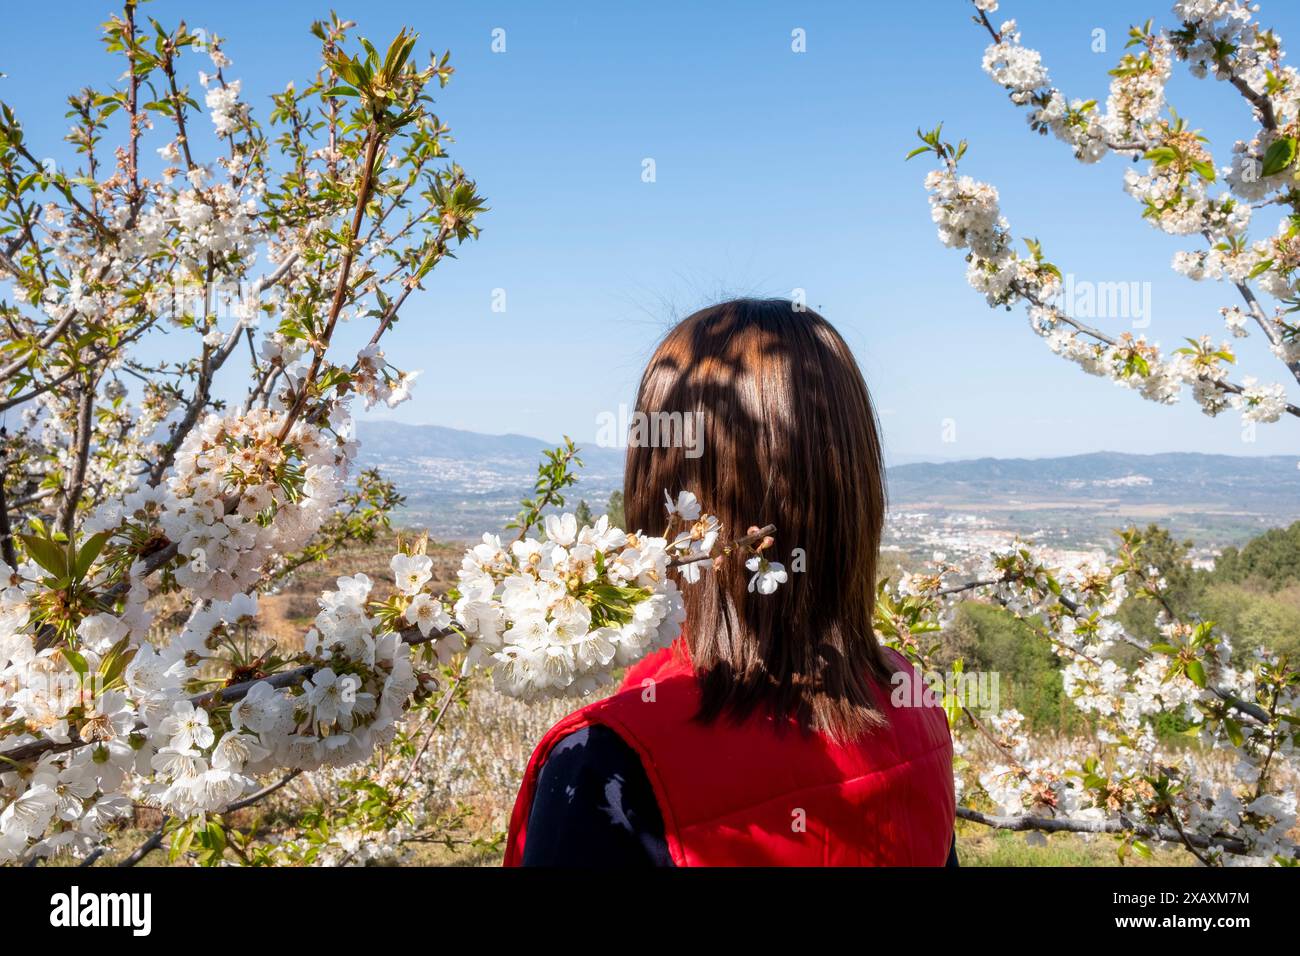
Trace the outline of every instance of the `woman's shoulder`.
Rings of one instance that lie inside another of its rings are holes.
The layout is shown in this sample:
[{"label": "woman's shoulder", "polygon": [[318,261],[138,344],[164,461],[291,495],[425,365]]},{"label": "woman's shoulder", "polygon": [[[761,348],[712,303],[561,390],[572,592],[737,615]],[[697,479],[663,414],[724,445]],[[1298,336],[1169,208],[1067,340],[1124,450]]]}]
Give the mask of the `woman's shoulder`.
[{"label": "woman's shoulder", "polygon": [[575,728],[555,743],[540,772],[532,804],[524,853],[524,865],[671,865],[663,833],[663,822],[649,781],[638,755],[616,731],[598,723]]},{"label": "woman's shoulder", "polygon": [[609,767],[616,770],[633,767],[640,769],[639,758],[629,744],[613,728],[598,723],[582,726],[567,733],[556,742],[543,766],[541,779],[562,766],[574,771],[583,772],[592,767]]}]

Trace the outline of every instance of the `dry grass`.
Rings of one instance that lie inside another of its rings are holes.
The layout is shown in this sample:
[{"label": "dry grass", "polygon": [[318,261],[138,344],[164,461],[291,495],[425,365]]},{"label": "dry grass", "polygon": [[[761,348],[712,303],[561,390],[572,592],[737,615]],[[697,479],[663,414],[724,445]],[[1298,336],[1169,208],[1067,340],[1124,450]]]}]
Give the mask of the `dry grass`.
[{"label": "dry grass", "polygon": [[[262,639],[276,642],[277,647],[290,652],[301,649],[304,636],[319,609],[318,598],[322,591],[334,588],[337,577],[365,572],[375,583],[374,596],[380,600],[392,591],[393,579],[389,563],[394,551],[394,539],[385,537],[374,545],[352,548],[330,555],[323,560],[300,568],[276,591],[260,596],[258,628]],[[463,551],[461,546],[429,542],[427,552],[433,562],[433,577],[430,587],[437,593],[443,593],[455,583]]]}]

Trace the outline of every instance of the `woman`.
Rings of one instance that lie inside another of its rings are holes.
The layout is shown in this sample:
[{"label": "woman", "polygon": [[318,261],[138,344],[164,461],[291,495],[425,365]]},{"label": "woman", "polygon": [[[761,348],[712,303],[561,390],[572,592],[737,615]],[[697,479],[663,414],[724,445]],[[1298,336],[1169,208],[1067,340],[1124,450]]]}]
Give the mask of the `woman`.
[{"label": "woman", "polygon": [[683,588],[688,624],[678,642],[631,667],[619,692],[565,717],[543,738],[531,760],[511,819],[506,865],[940,865],[954,862],[952,748],[945,716],[937,706],[912,706],[917,694],[890,692],[918,676],[900,655],[879,646],[871,626],[885,499],[881,446],[869,393],[847,344],[821,316],[782,300],[734,300],[697,312],[672,329],[657,349],[641,380],[636,410],[702,424],[702,447],[629,447],[624,478],[627,527],[662,528],[665,490],[689,489],[732,535],[770,521],[777,529],[764,554],[789,565],[788,582],[769,595],[751,593],[751,573],[732,555]]}]

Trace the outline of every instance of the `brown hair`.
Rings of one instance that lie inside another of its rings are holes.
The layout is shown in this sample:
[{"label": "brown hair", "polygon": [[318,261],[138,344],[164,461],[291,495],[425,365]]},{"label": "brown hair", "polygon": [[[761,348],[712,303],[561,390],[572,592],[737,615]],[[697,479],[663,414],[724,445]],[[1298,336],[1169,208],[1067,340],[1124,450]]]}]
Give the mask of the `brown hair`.
[{"label": "brown hair", "polygon": [[[700,310],[675,326],[659,345],[641,379],[636,410],[651,420],[697,421],[703,443],[661,448],[630,440],[624,475],[627,527],[659,534],[665,523],[664,492],[693,491],[705,511],[720,518],[724,540],[743,535],[751,525],[775,524],[774,545],[763,553],[785,564],[790,578],[770,596],[747,592],[750,574],[734,555],[684,588],[689,647],[702,690],[700,720],[741,719],[760,711],[845,742],[884,722],[870,683],[889,677],[884,654],[872,631],[877,559],[885,507],[884,470],[876,418],[867,388],[847,343],[822,316],[783,300],[738,299]],[[803,551],[803,570],[790,557],[795,548]]]}]

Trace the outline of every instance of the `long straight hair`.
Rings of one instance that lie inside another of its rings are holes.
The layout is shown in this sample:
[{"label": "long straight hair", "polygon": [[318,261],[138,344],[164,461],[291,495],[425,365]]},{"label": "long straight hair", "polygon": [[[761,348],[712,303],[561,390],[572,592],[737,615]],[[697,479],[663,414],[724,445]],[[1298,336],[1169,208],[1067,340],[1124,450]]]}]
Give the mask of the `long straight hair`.
[{"label": "long straight hair", "polygon": [[664,525],[664,491],[690,490],[723,523],[725,539],[743,535],[751,525],[775,524],[774,546],[762,553],[786,565],[789,580],[769,596],[747,591],[751,573],[734,557],[705,572],[698,584],[684,585],[689,649],[702,690],[700,720],[742,719],[759,712],[842,741],[853,740],[884,721],[871,684],[888,679],[889,668],[872,628],[878,551],[885,509],[884,467],[876,417],[867,388],[848,345],[822,316],[783,300],[737,299],[696,312],[671,329],[652,356],[640,383],[636,410],[652,421],[698,422],[697,440],[657,447],[630,441],[626,461],[624,494],[628,527],[656,534]]}]

